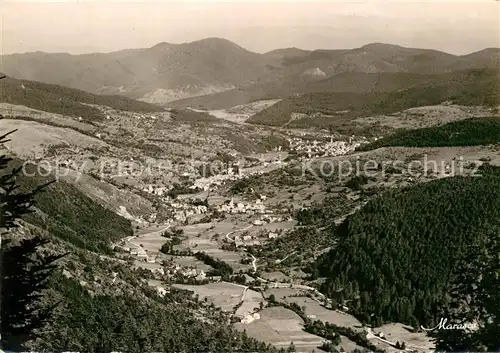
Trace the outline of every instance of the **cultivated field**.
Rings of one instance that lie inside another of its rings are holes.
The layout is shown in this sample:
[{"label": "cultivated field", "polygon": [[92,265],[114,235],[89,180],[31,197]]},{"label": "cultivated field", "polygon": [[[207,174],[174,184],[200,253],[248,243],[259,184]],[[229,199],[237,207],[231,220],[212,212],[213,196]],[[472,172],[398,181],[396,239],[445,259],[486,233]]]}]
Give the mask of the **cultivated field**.
[{"label": "cultivated field", "polygon": [[[226,311],[232,311],[236,305],[240,303],[245,286],[226,282],[218,282],[216,283],[211,283],[204,285],[193,285],[173,284],[174,287],[192,291],[196,294],[198,294],[200,299],[204,301],[205,297],[210,302]],[[256,307],[259,306],[258,301]]]},{"label": "cultivated field", "polygon": [[164,231],[168,229],[168,226],[162,226],[164,227],[157,226],[159,227],[150,227],[145,229],[141,229],[140,231],[136,233],[137,237],[131,240],[130,243],[136,246],[142,246],[146,251],[151,252],[158,252],[163,244],[166,242],[166,238],[161,235]]},{"label": "cultivated field", "polygon": [[324,340],[323,338],[313,335],[303,331],[303,321],[297,314],[290,310],[282,307],[266,308],[260,312],[260,319],[247,324],[238,323],[233,326],[241,330],[246,330],[248,335],[262,341],[268,342],[277,347],[282,347],[287,348],[292,341],[296,348],[297,352],[307,352],[318,351],[317,347],[321,345]]},{"label": "cultivated field", "polygon": [[177,264],[181,266],[191,267],[195,267],[200,270],[202,270],[206,272],[211,270],[213,268],[210,266],[205,264],[201,261],[192,256],[176,256],[166,255],[167,260],[168,259],[172,259],[173,260],[175,264]]},{"label": "cultivated field", "polygon": [[261,301],[265,306],[266,302],[265,300],[259,292],[253,290],[247,289],[243,296],[244,300],[241,306],[237,309],[236,313],[235,313],[237,317],[245,317],[250,314],[256,311],[254,310],[259,308]]},{"label": "cultivated field", "polygon": [[290,297],[286,298],[286,302],[293,302],[297,304],[301,307],[305,307],[305,314],[313,319],[317,319],[325,322],[329,322],[336,325],[345,327],[349,327],[358,330],[362,331],[362,324],[356,318],[351,315],[342,312],[337,310],[331,310],[327,309],[319,304],[316,300],[306,297]]},{"label": "cultivated field", "polygon": [[[408,348],[417,349],[420,351],[431,351],[434,347],[432,340],[425,332],[414,333],[410,331],[410,328],[405,325],[398,323],[390,323],[374,329],[373,330],[374,333],[378,333],[382,332],[385,339],[391,342],[404,342]],[[373,342],[378,345],[380,341],[376,342],[374,338]],[[396,350],[391,347],[394,351]]]}]

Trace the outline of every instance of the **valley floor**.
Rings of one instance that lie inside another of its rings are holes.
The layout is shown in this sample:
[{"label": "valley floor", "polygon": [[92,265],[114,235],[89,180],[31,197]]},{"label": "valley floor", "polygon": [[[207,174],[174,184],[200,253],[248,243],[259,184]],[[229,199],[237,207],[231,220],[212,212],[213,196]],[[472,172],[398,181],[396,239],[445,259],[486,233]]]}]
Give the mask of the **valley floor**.
[{"label": "valley floor", "polygon": [[[58,116],[46,116],[27,109],[15,114],[31,115],[30,120],[12,117],[3,121],[0,133],[17,127],[21,137],[6,145],[8,149],[19,156],[36,161],[42,157],[55,163],[68,162],[58,170],[70,169],[63,179],[85,191],[95,199],[133,222],[134,234],[109,245],[115,251],[110,258],[128,262],[133,269],[144,269],[149,274],[144,279],[162,294],[172,287],[189,290],[201,300],[215,305],[232,314],[234,327],[261,341],[286,348],[293,342],[298,352],[316,352],[325,338],[304,332],[304,318],[285,306],[295,303],[307,317],[362,332],[374,345],[389,352],[396,351],[395,342],[405,342],[407,351],[427,352],[433,348],[432,340],[422,332],[413,333],[402,324],[394,323],[375,328],[365,327],[346,309],[330,310],[327,298],[317,290],[318,283],[302,270],[318,256],[333,246],[323,234],[322,229],[341,221],[364,205],[371,195],[389,189],[451,176],[449,166],[459,159],[466,166],[465,173],[471,173],[473,168],[470,164],[488,160],[492,165],[500,165],[500,149],[496,146],[414,148],[386,147],[366,152],[356,152],[355,148],[367,142],[366,138],[347,136],[334,136],[328,133],[292,132],[284,129],[271,132],[261,127],[248,127],[252,137],[243,132],[251,153],[237,152],[246,164],[236,173],[225,171],[206,177],[190,172],[174,174],[160,180],[160,176],[135,176],[130,170],[116,178],[109,171],[96,175],[98,163],[103,158],[120,158],[140,165],[150,158],[160,161],[165,146],[175,146],[169,155],[172,159],[190,156],[196,163],[205,162],[208,154],[236,154],[238,141],[229,142],[223,137],[239,128],[225,123],[240,124],[256,111],[277,102],[267,101],[211,113],[224,121],[202,126],[185,122],[175,123],[169,112],[150,117],[110,112],[109,122],[102,126],[93,126],[73,120],[68,124]],[[355,160],[421,162],[425,159],[444,163],[427,175],[408,169],[400,173],[374,173],[366,184],[358,188],[346,186],[353,175],[343,177],[315,175],[304,170],[304,164],[313,172],[325,161],[336,163]],[[318,243],[298,243],[286,237],[306,227],[297,220],[297,212],[320,204],[326,200],[338,208],[337,217],[317,228]],[[411,110],[407,115],[428,114],[422,125],[438,119],[439,123],[468,117],[471,113],[466,113],[446,107]],[[274,136],[279,133],[281,139],[266,153],[256,152],[260,147],[253,141],[264,136]],[[349,352],[360,347],[348,337],[342,336],[338,346]],[[94,161],[84,170],[71,169],[71,161]],[[412,125],[415,120],[393,117],[399,128],[403,122]],[[195,255],[202,252],[218,262],[208,263]],[[2,104],[2,112],[12,115],[17,108]],[[377,118],[357,121],[361,124],[372,124]],[[270,305],[271,296],[281,305]],[[48,118],[51,125],[44,124]]]}]

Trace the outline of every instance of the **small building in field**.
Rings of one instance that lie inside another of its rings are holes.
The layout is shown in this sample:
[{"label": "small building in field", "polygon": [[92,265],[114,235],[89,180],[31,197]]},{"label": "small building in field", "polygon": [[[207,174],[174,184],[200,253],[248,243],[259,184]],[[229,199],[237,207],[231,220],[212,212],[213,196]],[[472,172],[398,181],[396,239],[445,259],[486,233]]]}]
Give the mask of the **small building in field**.
[{"label": "small building in field", "polygon": [[146,260],[148,259],[148,255],[145,249],[141,248],[138,248],[137,251],[137,257],[140,259]]}]

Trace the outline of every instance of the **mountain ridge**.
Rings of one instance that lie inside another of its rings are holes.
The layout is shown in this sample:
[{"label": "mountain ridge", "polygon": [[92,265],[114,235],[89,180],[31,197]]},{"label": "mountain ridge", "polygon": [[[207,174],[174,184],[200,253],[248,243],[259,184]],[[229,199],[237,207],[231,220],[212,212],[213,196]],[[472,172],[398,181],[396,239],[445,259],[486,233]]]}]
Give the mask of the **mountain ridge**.
[{"label": "mountain ridge", "polygon": [[369,43],[359,48],[347,49],[319,49],[311,51],[294,48],[276,49],[263,54],[252,52],[227,39],[213,37],[177,44],[162,42],[148,48],[123,50],[107,53],[72,54],[35,52],[0,56],[0,70],[13,77],[67,86],[97,94],[118,94],[152,103],[166,104],[171,101],[192,97],[212,94],[238,88],[277,82],[285,82],[294,84],[293,80],[303,80],[303,74],[312,70],[325,73],[326,78],[345,72],[363,72],[368,73],[403,72],[424,74],[445,73],[460,70],[498,67],[500,63],[500,49],[490,48],[459,56],[432,49],[409,48],[393,44],[379,43]]}]

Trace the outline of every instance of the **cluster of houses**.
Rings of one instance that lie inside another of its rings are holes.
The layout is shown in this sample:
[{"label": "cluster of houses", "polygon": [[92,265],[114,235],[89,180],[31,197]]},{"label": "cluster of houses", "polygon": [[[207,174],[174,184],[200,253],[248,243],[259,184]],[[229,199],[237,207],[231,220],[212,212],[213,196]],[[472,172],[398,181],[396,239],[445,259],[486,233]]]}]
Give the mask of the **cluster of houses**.
[{"label": "cluster of houses", "polygon": [[138,245],[128,242],[132,237],[128,237],[124,239],[119,243],[114,245],[113,250],[116,251],[120,251],[125,252],[132,256],[135,256],[137,260],[142,261],[149,263],[157,263],[160,259],[159,252],[149,252],[141,246],[136,246]]},{"label": "cluster of houses", "polygon": [[[258,199],[248,202],[235,202],[233,198],[222,202],[216,202],[214,205],[215,211],[224,214],[234,214],[259,215],[259,218],[253,221],[253,225],[258,226],[268,223],[280,222],[288,220],[278,214],[274,214],[273,210],[267,208],[264,202],[267,198],[265,195],[261,195]],[[179,200],[164,201],[170,210],[170,222],[179,223],[183,223],[187,221],[192,217],[205,215],[209,213],[209,207],[203,204],[196,204]]]},{"label": "cluster of houses", "polygon": [[195,180],[193,184],[190,188],[195,189],[200,189],[204,191],[208,191],[214,187],[222,186],[226,181],[234,181],[240,179],[237,174],[230,175],[228,174],[221,174],[223,175],[218,175],[207,177],[203,177]]},{"label": "cluster of houses", "polygon": [[169,205],[173,214],[173,220],[180,222],[185,222],[189,218],[193,216],[198,215],[206,214],[208,210],[207,206],[203,205],[195,205],[187,203],[179,202],[170,202]]},{"label": "cluster of houses", "polygon": [[135,118],[139,120],[145,119],[149,119],[154,121],[155,120],[157,119],[157,116],[153,115],[136,115]]},{"label": "cluster of houses", "polygon": [[[241,179],[243,176],[236,172],[236,168],[228,167],[223,173],[207,177],[195,178],[198,176],[196,171],[186,172],[181,174],[182,177],[186,177],[194,179],[193,185],[190,186],[190,189],[196,190],[197,189],[206,191],[214,187],[220,186],[229,181],[233,181]],[[172,189],[172,186],[160,186],[149,184],[142,188],[142,191],[159,196],[166,196],[168,192]],[[128,169],[124,169],[125,173]]]},{"label": "cluster of houses", "polygon": [[[195,180],[191,188],[194,189],[198,188],[205,191],[214,189],[224,184],[228,181],[235,181],[239,180],[255,175],[260,175],[266,173],[262,170],[249,170],[256,167],[255,166],[247,169],[243,172],[241,172],[241,168],[237,173],[233,167],[229,167],[226,173],[214,175],[209,177],[203,177]],[[264,161],[258,165],[263,168],[270,167],[280,167],[285,166],[289,163],[283,161],[277,156],[276,159],[272,161]]]},{"label": "cluster of houses", "polygon": [[172,277],[180,275],[185,278],[192,278],[196,280],[203,280],[207,277],[204,271],[193,266],[184,266],[171,262],[165,262],[159,252],[149,252],[141,246],[136,245],[123,240],[119,245],[115,245],[115,250],[118,248],[124,251],[128,252],[128,254],[135,257],[138,261],[142,261],[151,264],[158,264],[159,268],[153,267],[149,268],[153,273]]},{"label": "cluster of houses", "polygon": [[148,253],[147,250],[142,247],[138,246],[140,247],[133,247],[129,248],[129,254],[136,257],[139,261],[140,260],[144,261],[148,263],[156,263],[156,262],[158,258],[158,253]]},{"label": "cluster of houses", "polygon": [[243,234],[245,235],[235,235],[234,238],[234,244],[236,247],[247,246],[256,245],[260,245],[261,243],[257,236],[248,234]]},{"label": "cluster of houses", "polygon": [[[216,188],[224,184],[228,181],[235,181],[239,180],[248,176],[249,174],[244,175],[236,171],[235,168],[229,167],[224,174],[220,174],[214,175],[207,177],[202,177],[195,180],[193,184],[190,188],[195,189],[200,189],[206,191]],[[253,173],[255,174],[259,172]]]},{"label": "cluster of houses", "polygon": [[265,197],[264,195],[261,199],[257,199],[254,203],[244,203],[240,202],[236,203],[234,202],[233,198],[228,202],[218,207],[218,211],[223,213],[242,214],[248,213],[249,214],[264,214],[271,211],[266,211],[266,205],[262,202]]},{"label": "cluster of houses", "polygon": [[135,236],[128,236],[113,245],[113,251],[119,251],[127,253],[132,256],[135,256],[137,260],[142,261],[149,263],[155,263],[159,262],[161,258],[159,252],[148,252],[142,245],[138,245],[131,242],[131,240],[135,238]]},{"label": "cluster of houses", "polygon": [[352,152],[363,143],[368,141],[355,141],[353,136],[347,141],[334,141],[333,137],[330,137],[330,141],[326,143],[321,141],[313,140],[312,141],[294,137],[288,140],[290,148],[290,150],[300,154],[306,154],[308,159],[317,156],[334,156],[343,155]]},{"label": "cluster of houses", "polygon": [[[259,235],[245,234],[245,233],[241,235],[235,235],[233,241],[236,246],[236,247],[245,246],[256,245],[260,245],[261,243],[261,238]],[[278,233],[274,232],[269,232],[264,235],[269,239],[274,239],[278,237]]]},{"label": "cluster of houses", "polygon": [[149,184],[143,188],[142,187],[142,191],[147,193],[159,196],[163,196],[166,195],[168,191],[172,189],[172,187],[160,186]]},{"label": "cluster of houses", "polygon": [[253,220],[253,225],[256,226],[261,226],[267,223],[273,223],[277,222],[290,221],[294,219],[291,217],[286,218],[281,216],[275,216],[271,214],[265,214],[260,217],[261,218]]},{"label": "cluster of houses", "polygon": [[172,264],[170,265],[164,266],[164,274],[170,277],[174,277],[175,276],[180,275],[185,278],[192,278],[199,281],[204,280],[207,278],[206,272],[193,266],[183,266],[176,264]]},{"label": "cluster of houses", "polygon": [[278,215],[274,215],[274,211],[267,208],[263,201],[267,199],[265,195],[261,195],[259,198],[252,202],[245,203],[241,202],[235,203],[233,198],[223,204],[218,206],[217,210],[222,213],[255,215],[256,214],[260,215],[259,218],[254,220],[253,223],[254,226],[260,226],[268,223],[281,222],[290,219],[284,219],[284,217]]}]

